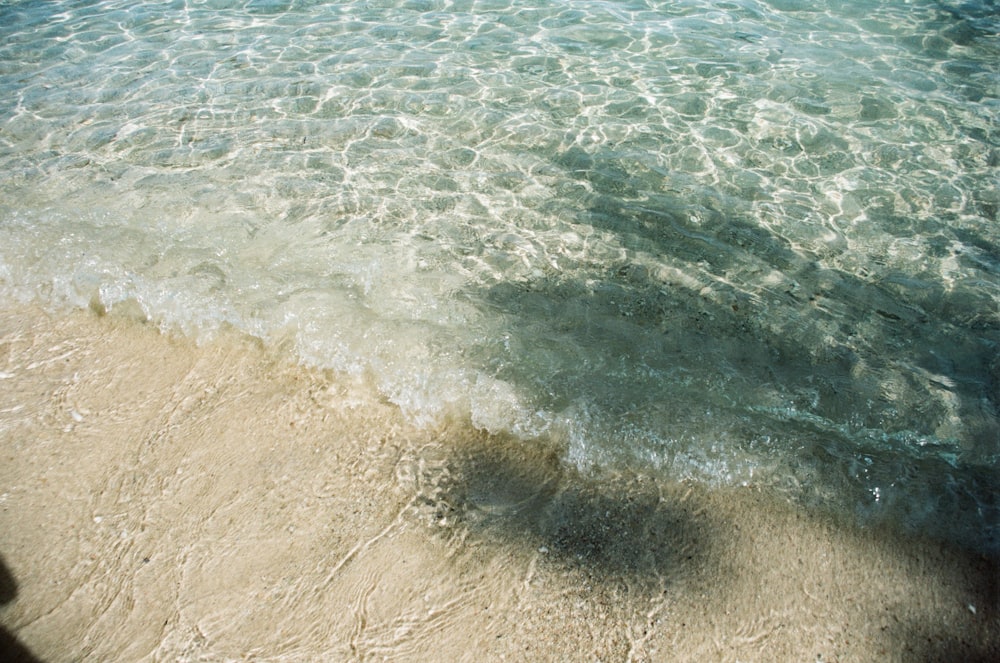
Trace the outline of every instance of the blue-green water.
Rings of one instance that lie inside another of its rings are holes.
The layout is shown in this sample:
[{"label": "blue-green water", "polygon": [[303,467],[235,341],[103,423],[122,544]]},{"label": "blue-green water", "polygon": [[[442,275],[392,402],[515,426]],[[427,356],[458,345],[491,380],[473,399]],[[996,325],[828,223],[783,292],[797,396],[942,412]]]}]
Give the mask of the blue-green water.
[{"label": "blue-green water", "polygon": [[567,461],[585,469],[617,466],[718,485],[754,483],[868,522],[887,520],[995,552],[1000,544],[1000,354],[1000,45],[998,7],[991,1],[803,1],[355,0],[342,2],[192,0],[165,2],[0,2],[0,289],[7,300],[32,300],[57,311],[75,307],[128,311],[200,340],[229,325],[257,337],[293,360],[366,377],[418,424],[457,417],[489,432],[560,444]]}]

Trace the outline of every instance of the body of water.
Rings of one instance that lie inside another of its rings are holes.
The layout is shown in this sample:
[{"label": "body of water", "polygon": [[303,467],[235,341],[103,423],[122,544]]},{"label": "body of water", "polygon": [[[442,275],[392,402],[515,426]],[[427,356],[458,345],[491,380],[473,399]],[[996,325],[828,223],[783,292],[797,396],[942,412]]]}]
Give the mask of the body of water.
[{"label": "body of water", "polygon": [[292,360],[366,378],[415,422],[431,425],[454,416],[491,433],[559,445],[566,461],[587,471],[613,467],[718,485],[757,484],[863,522],[889,521],[996,553],[1000,542],[997,466],[1000,455],[1000,11],[993,1],[613,0],[80,1],[0,2],[0,294],[9,301],[35,301],[55,312],[84,307],[141,316],[171,332],[204,340],[226,325],[257,337]]}]

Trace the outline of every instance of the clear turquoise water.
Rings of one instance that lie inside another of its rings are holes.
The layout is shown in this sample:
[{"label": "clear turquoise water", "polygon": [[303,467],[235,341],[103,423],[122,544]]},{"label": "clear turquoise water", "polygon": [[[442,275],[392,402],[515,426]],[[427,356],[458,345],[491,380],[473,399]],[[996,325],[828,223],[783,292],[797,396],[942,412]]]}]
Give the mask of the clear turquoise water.
[{"label": "clear turquoise water", "polygon": [[890,521],[994,552],[1000,547],[997,467],[1000,456],[1000,183],[1000,17],[993,1],[675,1],[485,0],[58,2],[0,2],[0,290],[4,299],[37,301],[56,311],[85,306],[136,311],[168,330],[201,339],[232,325],[308,364],[364,376],[418,424],[457,416],[489,432],[561,444],[567,461],[583,468],[622,467],[720,485],[755,483],[866,522]]}]

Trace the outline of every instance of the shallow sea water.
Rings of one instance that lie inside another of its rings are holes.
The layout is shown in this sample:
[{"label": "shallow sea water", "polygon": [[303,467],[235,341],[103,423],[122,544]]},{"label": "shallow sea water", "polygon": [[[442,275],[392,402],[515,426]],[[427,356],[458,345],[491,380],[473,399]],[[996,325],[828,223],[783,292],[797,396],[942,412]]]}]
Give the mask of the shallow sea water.
[{"label": "shallow sea water", "polygon": [[206,340],[227,326],[251,334],[294,361],[366,378],[413,422],[427,426],[457,417],[484,431],[558,448],[563,461],[586,473],[612,467],[716,485],[756,484],[862,522],[894,522],[996,553],[998,546],[1000,330],[1000,185],[1000,19],[994,2],[842,2],[830,7],[792,0],[725,2],[460,1],[230,2],[0,2],[0,290],[6,299],[139,316],[170,332]]}]

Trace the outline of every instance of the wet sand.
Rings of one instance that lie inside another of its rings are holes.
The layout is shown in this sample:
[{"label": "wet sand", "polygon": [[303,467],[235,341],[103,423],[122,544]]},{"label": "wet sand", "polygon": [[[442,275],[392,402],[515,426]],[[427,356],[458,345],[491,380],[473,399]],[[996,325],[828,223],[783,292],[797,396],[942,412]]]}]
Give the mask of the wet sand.
[{"label": "wet sand", "polygon": [[411,425],[360,380],[290,366],[250,339],[229,333],[199,347],[130,318],[82,312],[52,317],[34,308],[13,306],[0,312],[0,624],[7,657],[43,661],[378,661],[1000,661],[999,562],[951,546],[883,530],[859,529],[787,504],[752,486],[717,490],[632,475],[583,476],[560,462],[560,449],[483,435],[459,420],[424,430]]}]

